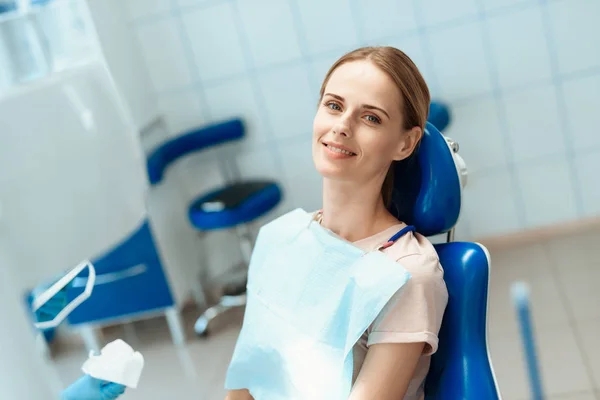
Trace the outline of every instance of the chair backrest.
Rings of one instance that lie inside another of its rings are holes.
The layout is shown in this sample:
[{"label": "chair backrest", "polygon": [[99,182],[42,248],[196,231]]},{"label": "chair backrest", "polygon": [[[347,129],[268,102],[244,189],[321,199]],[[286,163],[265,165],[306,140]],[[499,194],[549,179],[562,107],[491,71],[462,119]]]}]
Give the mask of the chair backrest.
[{"label": "chair backrest", "polygon": [[165,142],[152,151],[147,160],[147,170],[150,183],[153,185],[160,183],[166,170],[173,163],[183,157],[195,152],[203,150],[207,148],[243,138],[245,134],[245,128],[241,119],[236,118],[229,120],[216,123],[198,128],[188,131]]},{"label": "chair backrest", "polygon": [[[435,245],[444,271],[444,279],[450,295],[439,335],[439,349],[432,357],[431,368],[426,381],[425,394],[427,400],[455,399],[468,400],[492,400],[500,398],[488,351],[486,334],[487,330],[486,318],[489,274],[489,257],[485,248],[475,243],[454,242]],[[395,164],[395,183],[390,210],[400,219],[415,226],[418,232],[426,236],[431,236],[447,232],[453,229],[459,218],[461,206],[461,184],[451,145],[433,124],[428,122],[420,146],[412,157]]]},{"label": "chair backrest", "polygon": [[487,303],[490,261],[488,252],[484,247],[476,243],[460,242],[454,242],[435,245],[445,274],[444,279],[450,296],[439,335],[439,349],[432,357],[430,369],[426,382],[425,391],[425,400],[460,399],[478,399],[495,400],[500,398],[499,391],[487,347]]}]

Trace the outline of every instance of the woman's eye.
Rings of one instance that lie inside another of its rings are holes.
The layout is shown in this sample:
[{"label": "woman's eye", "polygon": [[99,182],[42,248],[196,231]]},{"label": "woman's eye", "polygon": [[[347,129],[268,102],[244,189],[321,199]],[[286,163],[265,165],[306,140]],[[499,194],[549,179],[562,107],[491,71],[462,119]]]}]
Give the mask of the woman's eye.
[{"label": "woman's eye", "polygon": [[366,117],[368,121],[373,123],[380,124],[381,122],[381,120],[377,117],[373,115],[367,115]]},{"label": "woman's eye", "polygon": [[336,111],[340,111],[341,110],[341,106],[340,108],[339,105],[333,102],[330,102],[326,104],[327,107],[331,109]]}]

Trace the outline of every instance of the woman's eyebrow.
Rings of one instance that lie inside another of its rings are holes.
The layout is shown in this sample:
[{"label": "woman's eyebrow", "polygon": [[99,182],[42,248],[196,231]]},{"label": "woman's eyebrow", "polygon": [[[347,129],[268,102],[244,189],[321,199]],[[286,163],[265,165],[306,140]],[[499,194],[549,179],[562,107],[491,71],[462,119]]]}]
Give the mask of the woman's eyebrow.
[{"label": "woman's eyebrow", "polygon": [[389,120],[390,118],[387,112],[381,108],[375,106],[369,105],[363,105],[364,108],[369,109],[381,111],[382,113],[386,115],[386,116]]},{"label": "woman's eyebrow", "polygon": [[344,101],[344,98],[341,96],[331,93],[325,93],[324,96],[330,96],[335,98],[341,101]]},{"label": "woman's eyebrow", "polygon": [[[363,107],[364,108],[372,110],[377,110],[383,113],[389,120],[390,118],[389,114],[386,111],[379,107],[365,104]],[[330,96],[335,98],[343,102],[344,98],[343,97],[336,94],[330,93],[325,93],[324,96]]]}]

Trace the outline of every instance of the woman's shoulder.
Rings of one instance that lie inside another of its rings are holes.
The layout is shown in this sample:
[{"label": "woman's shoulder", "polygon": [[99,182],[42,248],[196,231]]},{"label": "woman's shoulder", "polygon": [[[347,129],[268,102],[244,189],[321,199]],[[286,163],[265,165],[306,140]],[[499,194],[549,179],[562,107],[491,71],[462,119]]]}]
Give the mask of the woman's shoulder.
[{"label": "woman's shoulder", "polygon": [[414,256],[422,258],[430,258],[434,260],[439,260],[437,253],[432,243],[424,236],[418,232],[410,231],[402,236],[391,246],[387,249],[387,253],[396,260]]},{"label": "woman's shoulder", "polygon": [[386,249],[385,253],[405,268],[410,274],[413,279],[443,280],[443,270],[437,253],[432,243],[424,236],[416,232],[408,232],[400,238],[391,246]]},{"label": "woman's shoulder", "polygon": [[[408,231],[395,240],[393,244],[382,251],[395,261],[396,261],[405,267],[412,276],[414,273],[435,273],[441,270],[437,253],[433,245],[425,236],[413,231]],[[398,223],[370,237],[354,242],[355,245],[366,251],[371,251],[378,248],[395,235],[405,230],[407,225],[398,221]],[[412,271],[417,267],[417,271]]]}]

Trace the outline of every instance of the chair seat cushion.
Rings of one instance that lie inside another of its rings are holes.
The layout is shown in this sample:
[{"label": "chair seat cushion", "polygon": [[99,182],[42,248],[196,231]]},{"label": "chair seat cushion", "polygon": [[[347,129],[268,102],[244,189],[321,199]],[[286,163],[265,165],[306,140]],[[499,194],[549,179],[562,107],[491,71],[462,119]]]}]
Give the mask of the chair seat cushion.
[{"label": "chair seat cushion", "polygon": [[189,218],[193,226],[202,230],[209,230],[229,228],[255,220],[271,210],[281,201],[282,194],[280,187],[273,181],[247,181],[232,184],[222,188],[217,189],[194,200],[189,209]]}]

